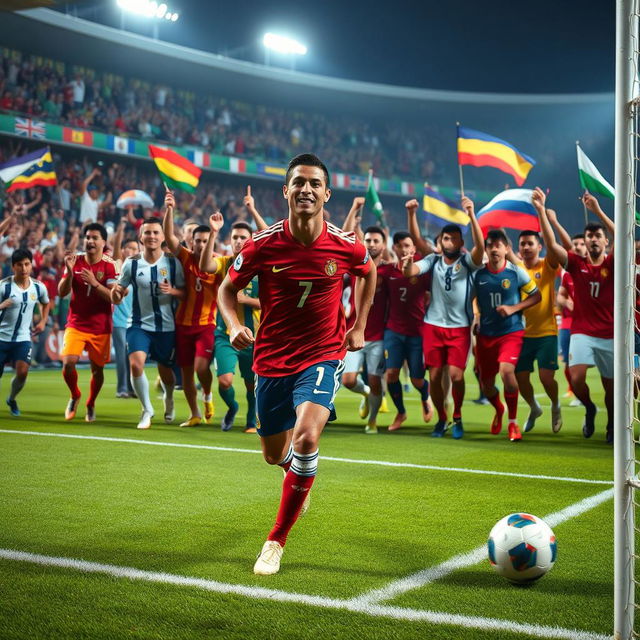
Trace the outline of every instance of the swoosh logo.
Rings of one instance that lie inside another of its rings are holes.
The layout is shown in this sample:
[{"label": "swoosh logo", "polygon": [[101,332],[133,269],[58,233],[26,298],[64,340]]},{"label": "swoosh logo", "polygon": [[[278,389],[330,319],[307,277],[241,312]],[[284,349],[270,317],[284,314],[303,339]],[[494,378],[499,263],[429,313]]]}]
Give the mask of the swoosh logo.
[{"label": "swoosh logo", "polygon": [[294,265],[289,265],[291,266],[287,266],[280,268],[278,268],[275,266],[272,267],[272,271],[273,273],[277,273],[284,270],[289,269]]},{"label": "swoosh logo", "polygon": [[313,389],[313,393],[316,394],[328,394],[331,392],[318,390],[317,389]]}]

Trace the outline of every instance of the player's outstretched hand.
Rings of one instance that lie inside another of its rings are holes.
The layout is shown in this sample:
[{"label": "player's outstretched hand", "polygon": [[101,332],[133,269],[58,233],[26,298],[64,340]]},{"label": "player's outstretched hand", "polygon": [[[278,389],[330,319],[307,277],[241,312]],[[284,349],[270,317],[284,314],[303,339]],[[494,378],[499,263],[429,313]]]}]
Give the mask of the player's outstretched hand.
[{"label": "player's outstretched hand", "polygon": [[92,270],[85,268],[81,270],[81,277],[84,282],[92,287],[98,287],[99,283],[95,275]]},{"label": "player's outstretched hand", "polygon": [[224,219],[221,213],[219,211],[212,214],[209,219],[210,227],[214,233],[218,233],[222,228],[224,224]]},{"label": "player's outstretched hand", "polygon": [[230,331],[230,341],[232,346],[236,349],[240,350],[251,346],[255,341],[252,331],[247,326],[241,326]]},{"label": "player's outstretched hand", "polygon": [[532,203],[534,207],[538,210],[536,211],[545,210],[546,195],[543,190],[539,187],[535,187],[532,193]]},{"label": "player's outstretched hand", "polygon": [[66,251],[64,257],[64,263],[69,273],[71,273],[75,265],[77,259],[77,255],[74,252]]},{"label": "player's outstretched hand", "polygon": [[593,213],[597,214],[600,209],[599,201],[591,194],[586,190],[582,197],[582,201],[586,208]]},{"label": "player's outstretched hand", "polygon": [[250,210],[255,208],[255,201],[252,195],[251,190],[251,186],[247,184],[246,193],[243,199],[243,203],[245,207]]},{"label": "player's outstretched hand", "polygon": [[358,210],[363,208],[365,204],[365,198],[361,196],[360,196],[353,198],[352,209],[358,209]]},{"label": "player's outstretched hand", "polygon": [[406,207],[408,213],[414,214],[418,211],[419,205],[418,200],[414,198],[415,199],[408,200],[405,204],[405,209]]},{"label": "player's outstretched hand", "polygon": [[167,210],[171,209],[172,210],[176,209],[175,208],[175,198],[173,192],[166,188],[164,203]]},{"label": "player's outstretched hand", "polygon": [[345,335],[345,346],[348,351],[358,351],[364,347],[364,331],[356,331],[353,326]]}]

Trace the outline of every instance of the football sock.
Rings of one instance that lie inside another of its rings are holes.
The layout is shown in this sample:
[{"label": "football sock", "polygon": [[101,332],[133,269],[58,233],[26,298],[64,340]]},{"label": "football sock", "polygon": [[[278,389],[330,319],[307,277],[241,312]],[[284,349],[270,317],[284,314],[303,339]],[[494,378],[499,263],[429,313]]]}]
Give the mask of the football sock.
[{"label": "football sock", "polygon": [[297,519],[303,504],[312,486],[317,472],[318,450],[310,454],[301,454],[294,452],[292,464],[284,479],[281,500],[275,524],[267,539],[276,541],[284,547],[289,532]]},{"label": "football sock", "polygon": [[367,387],[361,377],[357,375],[355,384],[352,388],[348,389],[354,393],[364,395],[367,393]]},{"label": "football sock", "polygon": [[251,425],[255,426],[256,422],[256,399],[254,389],[250,390],[246,390],[247,408],[247,426]]},{"label": "football sock", "polygon": [[429,384],[427,380],[424,380],[424,384],[423,385],[420,389],[420,393],[422,402],[426,402],[429,398]]},{"label": "football sock", "polygon": [[213,397],[211,392],[207,393],[203,393],[203,401],[207,402],[211,402],[213,401]]},{"label": "football sock", "polygon": [[92,375],[90,381],[90,392],[89,397],[87,401],[87,406],[95,406],[95,401],[102,387],[104,380],[104,376],[102,375],[98,376]]},{"label": "football sock", "polygon": [[515,421],[517,417],[518,393],[518,389],[509,392],[505,391],[504,394],[508,412],[508,417],[510,422]]},{"label": "football sock", "polygon": [[437,406],[436,408],[438,417],[438,421],[446,421],[447,419],[447,413],[443,404],[442,406]]},{"label": "football sock", "polygon": [[145,411],[153,413],[153,409],[149,395],[149,384],[146,376],[144,373],[138,377],[131,376],[131,382],[135,392]]},{"label": "football sock", "polygon": [[287,472],[291,466],[293,458],[293,445],[294,444],[290,443],[290,447],[282,460],[277,464],[286,470]]},{"label": "football sock", "polygon": [[76,368],[68,370],[63,368],[63,377],[70,391],[73,398],[77,398],[82,394],[77,384],[78,380],[78,374]]},{"label": "football sock", "polygon": [[498,413],[504,413],[504,406],[501,401],[499,392],[496,388],[496,393],[493,395],[487,398],[491,404],[495,408]]},{"label": "football sock", "polygon": [[393,382],[388,382],[388,390],[392,400],[399,414],[406,414],[406,410],[403,401],[403,396],[402,385],[400,381]]},{"label": "football sock", "polygon": [[382,402],[383,394],[377,395],[370,392],[369,399],[369,418],[368,416],[369,423],[374,424],[377,418],[378,413]]},{"label": "football sock", "polygon": [[17,376],[13,376],[11,383],[11,390],[9,396],[10,401],[15,399],[15,398],[23,388],[26,382],[26,378],[18,378]]},{"label": "football sock", "polygon": [[218,387],[219,394],[225,403],[230,409],[235,407],[236,403],[235,398],[235,391],[233,386],[229,386],[228,388],[224,388],[221,386]]},{"label": "football sock", "polygon": [[174,384],[167,384],[163,381],[161,381],[161,385],[166,398],[168,399],[172,399],[173,397],[174,388]]},{"label": "football sock", "polygon": [[463,380],[459,382],[452,382],[452,394],[454,405],[453,414],[453,418],[461,418],[461,409],[463,402],[465,390],[464,380]]}]

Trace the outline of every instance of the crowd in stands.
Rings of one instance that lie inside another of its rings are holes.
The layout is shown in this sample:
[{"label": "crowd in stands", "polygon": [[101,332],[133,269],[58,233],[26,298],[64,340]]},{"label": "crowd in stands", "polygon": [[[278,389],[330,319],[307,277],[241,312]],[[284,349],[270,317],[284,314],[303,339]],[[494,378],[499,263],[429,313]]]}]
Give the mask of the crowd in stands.
[{"label": "crowd in stands", "polygon": [[220,96],[179,89],[105,71],[65,65],[61,62],[2,48],[0,62],[0,110],[70,126],[179,145],[192,145],[217,154],[250,158],[284,164],[290,157],[311,148],[336,172],[364,174],[370,169],[380,176],[417,180],[438,180],[439,176],[438,150],[443,146],[442,129],[427,123],[417,129],[392,120],[374,122],[359,118],[307,112],[231,101]]}]

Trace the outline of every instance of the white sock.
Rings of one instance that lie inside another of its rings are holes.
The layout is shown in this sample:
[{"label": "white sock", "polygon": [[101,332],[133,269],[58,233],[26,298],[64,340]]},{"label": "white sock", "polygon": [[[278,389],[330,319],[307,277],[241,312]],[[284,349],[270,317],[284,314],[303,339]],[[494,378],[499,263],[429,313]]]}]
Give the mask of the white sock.
[{"label": "white sock", "polygon": [[209,394],[204,394],[203,392],[203,401],[208,402],[212,402],[213,398],[212,397],[212,392],[207,393]]},{"label": "white sock", "polygon": [[9,396],[10,401],[15,399],[15,398],[23,388],[26,382],[26,378],[18,378],[17,376],[13,376],[11,383],[11,390]]},{"label": "white sock", "polygon": [[172,384],[170,385],[166,384],[165,382],[161,380],[161,386],[165,395],[165,398],[169,400],[173,399],[174,386],[176,386]]},{"label": "white sock", "polygon": [[138,377],[131,376],[131,381],[133,388],[145,411],[153,413],[153,409],[149,394],[149,384],[146,376],[143,372],[142,375]]},{"label": "white sock", "polygon": [[364,395],[369,392],[369,386],[365,385],[361,377],[357,376],[355,385],[349,390],[355,393]]}]

